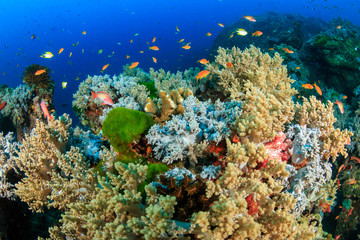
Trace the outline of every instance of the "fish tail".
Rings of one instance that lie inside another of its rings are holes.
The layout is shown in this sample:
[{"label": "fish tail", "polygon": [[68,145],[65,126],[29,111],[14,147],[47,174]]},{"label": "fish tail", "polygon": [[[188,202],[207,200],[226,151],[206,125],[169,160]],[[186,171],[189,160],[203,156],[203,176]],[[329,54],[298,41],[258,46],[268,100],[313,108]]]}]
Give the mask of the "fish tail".
[{"label": "fish tail", "polygon": [[93,101],[96,97],[96,93],[92,91],[91,92],[91,97]]}]

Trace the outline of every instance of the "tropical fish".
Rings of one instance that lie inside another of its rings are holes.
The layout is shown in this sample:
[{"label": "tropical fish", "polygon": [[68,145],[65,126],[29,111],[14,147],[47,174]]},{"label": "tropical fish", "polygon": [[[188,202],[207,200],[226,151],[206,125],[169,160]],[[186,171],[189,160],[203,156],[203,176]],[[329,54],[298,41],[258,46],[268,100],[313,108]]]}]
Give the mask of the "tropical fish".
[{"label": "tropical fish", "polygon": [[228,69],[233,67],[233,64],[229,62],[226,63],[226,68],[228,68]]},{"label": "tropical fish", "polygon": [[263,32],[259,31],[255,31],[257,32],[252,33],[252,36],[259,36],[263,35]]},{"label": "tropical fish", "polygon": [[344,96],[341,98],[346,99],[347,99],[347,96]]},{"label": "tropical fish", "polygon": [[73,56],[72,55],[72,52],[70,52],[69,57]]},{"label": "tropical fish", "polygon": [[79,41],[77,41],[77,42],[72,44],[73,46],[77,46],[79,43]]},{"label": "tropical fish", "polygon": [[179,30],[178,26],[176,26],[176,30],[179,32],[180,32],[180,28]]},{"label": "tropical fish", "polygon": [[57,53],[60,54],[63,52],[64,48],[60,48],[59,52]]},{"label": "tropical fish", "polygon": [[100,91],[96,93],[92,91],[91,90],[92,97],[91,95],[92,100],[96,99],[100,101],[101,101],[101,105],[105,105],[107,104],[112,106],[114,104],[110,96],[107,92],[104,92]]},{"label": "tropical fish", "polygon": [[54,55],[50,52],[45,52],[45,53],[40,56],[40,57],[45,58],[52,58]]},{"label": "tropical fish", "polygon": [[67,85],[67,82],[62,82],[62,88],[65,89]]},{"label": "tropical fish", "polygon": [[323,203],[322,203],[318,205],[324,208],[323,211],[324,212],[331,212],[331,208],[329,204]]},{"label": "tropical fish", "polygon": [[360,163],[360,158],[353,156],[349,159],[351,160],[354,160],[358,163]]},{"label": "tropical fish", "polygon": [[225,26],[221,23],[219,23],[217,24],[221,27],[223,27]]},{"label": "tropical fish", "polygon": [[126,58],[129,59],[130,57],[130,55],[126,55]]},{"label": "tropical fish", "polygon": [[337,104],[339,109],[342,114],[344,114],[344,109],[343,104],[340,100],[339,102],[336,98],[335,104]]},{"label": "tropical fish", "polygon": [[133,43],[133,39],[132,40],[131,38],[130,43]]},{"label": "tropical fish", "polygon": [[236,28],[236,33],[241,36],[246,36],[248,34],[246,30],[238,28],[237,30]]},{"label": "tropical fish", "polygon": [[283,50],[287,53],[291,54],[295,52],[292,50],[287,49],[289,48],[282,48],[282,50]]},{"label": "tropical fish", "polygon": [[36,37],[35,33],[34,35],[33,33],[31,36],[31,39],[35,39]]},{"label": "tropical fish", "polygon": [[233,32],[229,37],[229,39],[233,37]]},{"label": "tropical fish", "polygon": [[1,102],[0,109],[1,110],[6,106],[7,102],[3,102],[2,104]]},{"label": "tropical fish", "polygon": [[82,34],[85,35],[88,33],[86,31],[82,31]]},{"label": "tropical fish", "polygon": [[254,22],[256,22],[256,19],[254,17],[250,16],[245,16],[241,17],[244,18],[249,21]]},{"label": "tropical fish", "polygon": [[208,70],[203,70],[199,72],[195,78],[197,79],[195,80],[198,80],[204,78],[208,75],[210,71]]},{"label": "tropical fish", "polygon": [[43,99],[42,98],[40,105],[41,108],[44,114],[44,118],[45,117],[51,120],[52,122],[53,120],[53,116],[51,116],[45,103]]},{"label": "tropical fish", "polygon": [[156,46],[152,46],[148,48],[155,51],[158,51],[160,49]]},{"label": "tropical fish", "polygon": [[294,69],[298,70],[302,67],[298,66]]},{"label": "tropical fish", "polygon": [[311,84],[302,84],[301,88],[302,87],[306,89],[312,89],[315,87]]},{"label": "tropical fish", "polygon": [[75,80],[79,80],[81,78],[77,77],[76,78]]},{"label": "tropical fish", "polygon": [[205,34],[207,35],[205,36],[209,36],[213,35],[209,32]]},{"label": "tropical fish", "polygon": [[145,52],[141,50],[138,52],[142,54]]},{"label": "tropical fish", "polygon": [[129,66],[129,70],[130,69],[137,67],[139,64],[139,62],[134,62]]},{"label": "tropical fish", "polygon": [[274,50],[274,48],[270,48],[267,50],[272,51]]},{"label": "tropical fish", "polygon": [[209,61],[205,59],[202,59],[198,61],[202,64],[208,64],[209,62]]},{"label": "tropical fish", "polygon": [[317,84],[315,83],[313,84],[315,88],[319,95],[322,95],[322,91],[319,86],[315,85]]},{"label": "tropical fish", "polygon": [[353,185],[357,183],[358,182],[354,179],[349,179],[349,181],[344,185]]},{"label": "tropical fish", "polygon": [[98,50],[98,54],[100,54],[104,51],[101,49],[100,49]]},{"label": "tropical fish", "polygon": [[45,72],[47,71],[42,69],[41,70],[37,70],[35,73],[35,75],[40,75],[44,73]]},{"label": "tropical fish", "polygon": [[341,29],[341,25],[339,25],[335,28],[340,29]]},{"label": "tropical fish", "polygon": [[152,57],[154,63],[157,63],[157,59],[154,57]]},{"label": "tropical fish", "polygon": [[152,40],[152,44],[153,43],[156,41],[156,37],[155,36]]},{"label": "tropical fish", "polygon": [[183,42],[185,39],[181,39],[177,42],[179,43]]},{"label": "tropical fish", "polygon": [[107,64],[102,67],[102,71],[104,71],[106,69],[108,69],[106,68],[110,65],[108,64]]},{"label": "tropical fish", "polygon": [[186,45],[181,47],[184,48],[182,49],[188,50],[192,47],[190,45]]}]

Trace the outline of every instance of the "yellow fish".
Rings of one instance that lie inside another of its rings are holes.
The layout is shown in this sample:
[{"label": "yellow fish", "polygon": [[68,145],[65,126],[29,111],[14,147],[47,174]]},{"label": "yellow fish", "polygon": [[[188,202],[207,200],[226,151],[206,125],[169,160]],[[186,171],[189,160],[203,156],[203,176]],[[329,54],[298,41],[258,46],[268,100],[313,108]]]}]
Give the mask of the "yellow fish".
[{"label": "yellow fish", "polygon": [[50,52],[45,52],[45,53],[40,56],[40,57],[45,58],[52,58],[54,55]]},{"label": "yellow fish", "polygon": [[67,82],[62,82],[62,88],[65,89],[67,85]]}]

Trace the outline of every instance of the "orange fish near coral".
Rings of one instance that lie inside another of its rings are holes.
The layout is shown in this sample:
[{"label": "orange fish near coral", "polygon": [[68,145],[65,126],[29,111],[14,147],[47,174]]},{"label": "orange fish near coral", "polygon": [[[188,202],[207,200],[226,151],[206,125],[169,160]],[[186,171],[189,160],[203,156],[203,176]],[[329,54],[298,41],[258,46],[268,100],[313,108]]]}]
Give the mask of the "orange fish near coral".
[{"label": "orange fish near coral", "polygon": [[325,203],[321,203],[321,204],[318,205],[322,207],[323,207],[323,212],[331,212],[331,206],[330,205]]},{"label": "orange fish near coral", "polygon": [[313,85],[320,96],[321,94],[322,96],[322,91],[319,86],[315,85],[317,84],[315,82]]},{"label": "orange fish near coral", "polygon": [[108,64],[107,64],[102,67],[102,71],[104,71],[106,69],[108,69],[106,68],[110,65]]},{"label": "orange fish near coral", "polygon": [[233,67],[233,64],[231,62],[227,62],[226,64],[226,68],[228,68],[229,69]]},{"label": "orange fish near coral", "polygon": [[53,120],[53,116],[51,116],[45,103],[43,99],[42,98],[40,105],[41,108],[44,114],[44,118],[45,117],[51,120],[52,122]]},{"label": "orange fish near coral", "polygon": [[92,91],[91,90],[92,97],[91,95],[92,100],[97,99],[100,101],[101,101],[101,105],[105,105],[107,104],[112,106],[114,104],[109,94],[105,92],[100,91],[96,93]]},{"label": "orange fish near coral", "polygon": [[339,109],[342,114],[344,114],[344,110],[343,103],[340,101],[338,101],[337,98],[335,104],[337,104]]},{"label": "orange fish near coral", "polygon": [[202,64],[208,64],[209,62],[209,61],[205,59],[202,59],[198,61]]},{"label": "orange fish near coral", "polygon": [[1,102],[0,109],[1,110],[6,106],[7,102],[3,102],[2,104]]},{"label": "orange fish near coral", "polygon": [[40,69],[42,70],[37,70],[35,73],[36,77],[38,75],[40,75],[46,72],[46,70],[44,70]]},{"label": "orange fish near coral", "polygon": [[154,57],[152,57],[154,63],[157,63],[157,59]]},{"label": "orange fish near coral", "polygon": [[311,84],[302,84],[302,87],[306,89],[312,89],[315,87]]},{"label": "orange fish near coral", "polygon": [[129,66],[129,70],[130,69],[137,67],[139,64],[139,62],[134,62]]},{"label": "orange fish near coral", "polygon": [[249,21],[254,22],[256,22],[256,19],[254,17],[250,16],[245,16],[241,17],[244,18]]},{"label": "orange fish near coral", "polygon": [[156,46],[152,46],[148,48],[155,51],[158,51],[160,49]]},{"label": "orange fish near coral", "polygon": [[353,185],[357,183],[358,182],[354,179],[352,179],[348,181],[345,185],[350,185],[348,184]]},{"label": "orange fish near coral", "polygon": [[264,34],[260,31],[255,31],[257,32],[252,33],[252,36],[260,36]]},{"label": "orange fish near coral", "polygon": [[208,75],[210,71],[208,70],[204,70],[200,72],[199,72],[195,78],[197,79],[195,80],[198,80],[204,78]]},{"label": "orange fish near coral", "polygon": [[283,50],[287,53],[291,54],[295,52],[292,50],[287,49],[289,48],[282,48],[282,50]]},{"label": "orange fish near coral", "polygon": [[349,159],[351,160],[354,160],[358,163],[360,163],[360,158],[353,156]]}]

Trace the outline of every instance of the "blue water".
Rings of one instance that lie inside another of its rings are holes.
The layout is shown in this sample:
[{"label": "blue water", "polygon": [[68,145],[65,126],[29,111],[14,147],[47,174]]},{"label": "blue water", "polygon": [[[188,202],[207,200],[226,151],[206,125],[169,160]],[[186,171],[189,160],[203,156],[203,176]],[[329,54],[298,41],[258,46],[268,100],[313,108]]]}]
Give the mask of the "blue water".
[{"label": "blue water", "polygon": [[[360,26],[360,2],[355,0],[309,1],[298,1],[280,0],[276,1],[206,0],[181,1],[169,0],[139,1],[141,0],[85,1],[42,1],[16,0],[12,1],[0,0],[0,27],[1,31],[0,46],[0,83],[15,87],[22,83],[21,76],[24,68],[32,64],[38,64],[47,66],[53,71],[51,75],[55,82],[54,102],[58,114],[71,113],[74,118],[71,107],[72,95],[77,90],[79,83],[89,75],[99,75],[102,67],[106,64],[110,64],[104,73],[112,75],[121,73],[124,65],[138,61],[139,67],[147,71],[151,67],[157,69],[161,68],[173,72],[191,67],[200,67],[198,60],[207,57],[213,41],[222,29],[217,23],[227,25],[237,21],[244,15],[257,16],[269,11],[275,11],[281,13],[296,13],[301,15],[318,17],[327,21],[339,16]],[[161,49],[155,52],[148,49],[147,42],[151,42],[154,36],[157,40],[154,44]],[[191,42],[191,50],[184,50],[177,41],[183,38],[187,42]],[[44,51],[51,51],[55,56],[50,59],[39,58]],[[62,89],[61,84],[68,81],[67,89]],[[60,48],[65,48],[61,55],[57,54]],[[152,61],[152,57],[157,57],[157,65]],[[211,32],[212,36],[206,37],[206,32]],[[98,54],[98,49],[103,49],[102,54]],[[36,38],[32,39],[31,34],[35,34]],[[176,26],[180,28],[180,32],[176,31]],[[87,31],[86,35],[82,35],[82,31]],[[128,60],[125,55],[131,55]],[[71,51],[73,56],[68,57]],[[134,43],[129,43],[132,38]],[[81,80],[75,80],[78,76]],[[79,42],[77,46],[72,45]],[[143,54],[138,52],[142,50]]]}]

